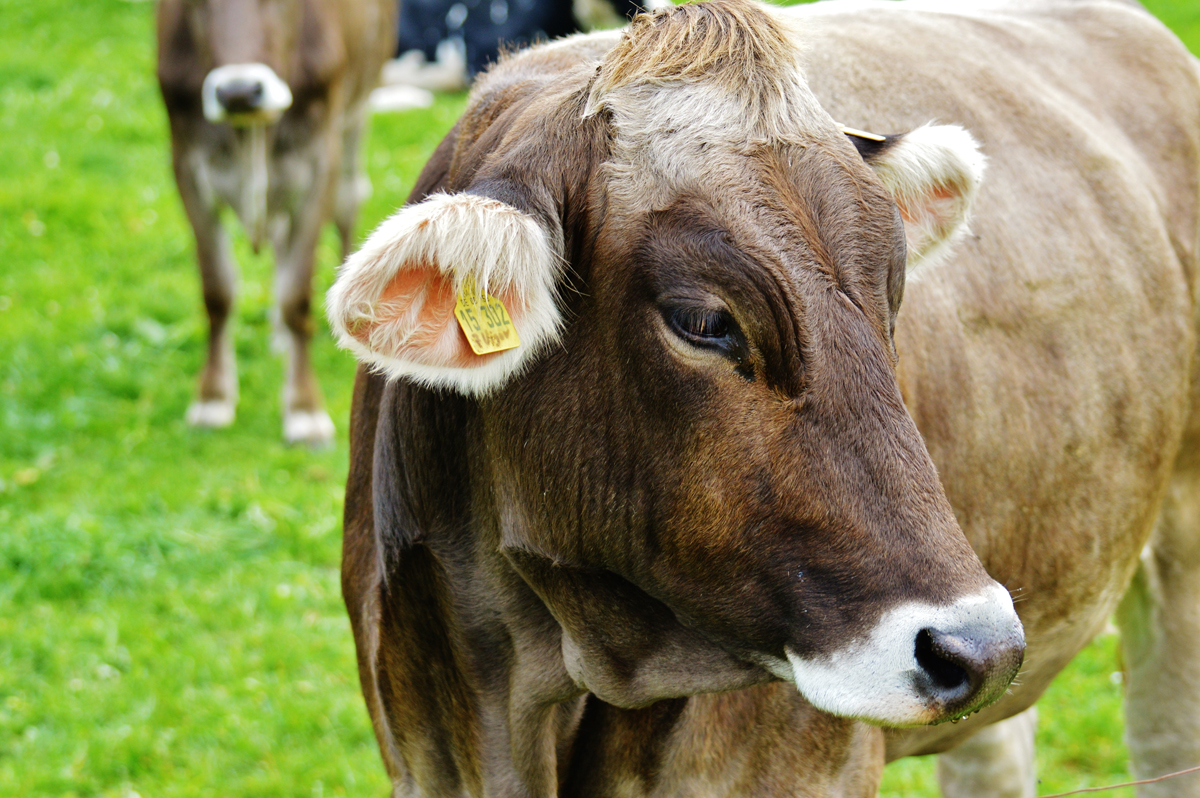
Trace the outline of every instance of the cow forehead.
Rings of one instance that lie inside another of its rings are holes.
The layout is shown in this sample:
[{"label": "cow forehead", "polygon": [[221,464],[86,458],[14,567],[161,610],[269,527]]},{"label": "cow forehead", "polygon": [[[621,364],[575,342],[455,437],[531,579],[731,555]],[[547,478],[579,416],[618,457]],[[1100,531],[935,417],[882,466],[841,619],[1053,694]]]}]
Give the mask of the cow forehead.
[{"label": "cow forehead", "polygon": [[[813,202],[770,186],[771,195],[761,191],[740,199],[715,204],[695,195],[681,196],[667,210],[650,212],[638,218],[634,227],[612,225],[604,239],[604,260],[640,272],[657,295],[701,295],[711,293],[746,310],[774,308],[774,312],[760,317],[760,322],[769,317],[785,327],[778,332],[786,334],[810,312],[824,306],[832,288],[852,301],[884,330],[890,311],[885,287],[891,271],[903,269],[904,247],[902,231],[892,212],[874,212],[849,191],[831,191],[835,196]],[[600,269],[600,279],[620,285],[629,280],[625,268]],[[824,214],[810,206],[823,205]]]},{"label": "cow forehead", "polygon": [[790,107],[769,109],[774,113],[787,111],[774,120],[765,119],[756,105],[766,105],[762,97],[751,103],[718,84],[680,84],[667,86],[638,86],[609,101],[613,135],[609,157],[604,165],[608,195],[617,212],[636,213],[664,208],[681,194],[692,192],[714,195],[734,189],[746,175],[745,160],[766,147],[788,143],[805,144],[835,137],[837,129],[829,115],[814,102],[806,112]]},{"label": "cow forehead", "polygon": [[[892,265],[904,242],[896,232],[895,208],[872,172],[810,90],[800,63],[799,35],[775,11],[741,0],[717,0],[640,18],[617,39],[612,33],[577,36],[517,54],[486,73],[473,93],[471,111],[485,127],[509,94],[522,94],[531,86],[550,87],[511,115],[513,127],[504,133],[502,153],[490,156],[505,175],[514,175],[533,192],[555,192],[566,174],[571,187],[563,204],[575,208],[571,218],[598,225],[604,243],[596,254],[608,264],[602,279],[618,279],[631,247],[638,247],[647,218],[697,199],[709,221],[776,282],[790,283],[788,272],[813,263],[840,283],[839,268],[856,262]],[[470,181],[480,174],[467,166],[476,149],[455,164]],[[861,274],[878,294],[880,270],[869,268]],[[873,251],[871,259],[853,257],[865,249]]]},{"label": "cow forehead", "polygon": [[744,176],[738,162],[762,146],[836,141],[841,138],[840,128],[818,102],[805,80],[794,35],[772,12],[746,4],[707,4],[684,8],[634,24],[622,41],[603,59],[589,93],[585,116],[606,112],[613,135],[605,168],[613,210],[634,213],[663,208],[686,190],[715,193]]}]

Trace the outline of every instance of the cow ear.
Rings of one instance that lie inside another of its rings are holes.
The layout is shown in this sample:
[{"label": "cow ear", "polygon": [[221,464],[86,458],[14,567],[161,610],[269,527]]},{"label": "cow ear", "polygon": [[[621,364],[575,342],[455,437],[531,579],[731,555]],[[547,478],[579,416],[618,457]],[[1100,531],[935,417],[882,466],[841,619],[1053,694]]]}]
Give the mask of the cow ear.
[{"label": "cow ear", "polygon": [[858,135],[858,131],[847,131],[855,145],[894,199],[901,213],[906,235],[908,269],[945,255],[956,236],[964,232],[971,208],[983,176],[986,160],[973,137],[960,126],[928,124],[903,135],[883,137],[878,141]]},{"label": "cow ear", "polygon": [[[407,377],[432,387],[447,387],[468,395],[483,395],[500,387],[560,334],[561,318],[554,293],[562,262],[549,232],[530,215],[501,201],[472,193],[438,194],[400,210],[383,222],[346,262],[327,296],[327,315],[340,344],[389,377]],[[506,310],[520,343],[514,348],[477,355],[454,313],[459,295],[497,298]]]}]

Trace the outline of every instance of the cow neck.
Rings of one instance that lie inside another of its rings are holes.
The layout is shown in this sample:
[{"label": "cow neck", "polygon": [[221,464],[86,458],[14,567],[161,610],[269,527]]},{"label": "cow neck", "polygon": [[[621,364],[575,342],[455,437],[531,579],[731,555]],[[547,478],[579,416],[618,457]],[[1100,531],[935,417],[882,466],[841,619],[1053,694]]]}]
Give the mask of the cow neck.
[{"label": "cow neck", "polygon": [[395,383],[385,390],[375,438],[373,504],[383,575],[379,584],[380,635],[376,665],[377,687],[387,712],[387,732],[406,773],[393,775],[416,783],[424,794],[511,796],[603,795],[620,784],[630,794],[649,794],[658,782],[657,773],[676,742],[674,731],[691,699],[674,699],[637,710],[620,710],[586,694],[570,680],[563,662],[561,628],[500,552],[499,515],[495,508],[481,440],[479,407],[470,400]]},{"label": "cow neck", "polygon": [[373,501],[383,572],[379,590],[381,620],[377,679],[392,737],[409,775],[426,794],[556,796],[584,705],[583,692],[570,681],[562,662],[558,625],[499,552],[496,520],[479,449],[480,410],[472,400],[395,383],[384,391],[375,443]]}]

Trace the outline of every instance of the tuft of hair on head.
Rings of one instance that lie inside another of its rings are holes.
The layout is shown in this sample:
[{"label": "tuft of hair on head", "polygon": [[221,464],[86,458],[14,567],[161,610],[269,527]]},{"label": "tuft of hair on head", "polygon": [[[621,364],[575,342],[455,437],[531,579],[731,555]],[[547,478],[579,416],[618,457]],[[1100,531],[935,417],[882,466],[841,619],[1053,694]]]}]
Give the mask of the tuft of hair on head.
[{"label": "tuft of hair on head", "polygon": [[604,57],[592,84],[584,116],[591,116],[601,109],[606,94],[628,86],[704,80],[722,84],[732,92],[747,92],[751,96],[782,91],[784,83],[799,71],[797,51],[783,24],[766,10],[750,0],[709,0],[640,14],[635,18],[619,44]]}]

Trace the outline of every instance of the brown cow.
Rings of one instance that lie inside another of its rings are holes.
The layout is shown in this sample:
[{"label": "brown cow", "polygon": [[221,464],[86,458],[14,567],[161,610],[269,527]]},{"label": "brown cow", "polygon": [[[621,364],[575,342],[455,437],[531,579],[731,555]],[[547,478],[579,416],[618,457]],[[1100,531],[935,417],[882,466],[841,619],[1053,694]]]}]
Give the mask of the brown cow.
[{"label": "brown cow", "polygon": [[[922,3],[827,3],[776,12],[741,0],[716,0],[638,19],[627,32],[573,38],[512,57],[481,78],[462,120],[433,156],[410,199],[346,264],[327,301],[342,342],[363,360],[354,402],[342,576],[366,698],[396,795],[568,796],[873,795],[885,758],[947,750],[977,735],[948,761],[943,785],[953,795],[1032,795],[1029,709],[1055,674],[1101,629],[1142,564],[1126,607],[1130,737],[1136,770],[1149,774],[1200,762],[1200,379],[1197,363],[1197,236],[1200,229],[1200,81],[1192,58],[1162,26],[1134,5],[1096,0],[999,3],[966,11]],[[505,306],[522,345],[478,356],[455,317],[489,301],[498,338],[511,332],[489,295]],[[904,135],[845,135],[841,124]],[[1003,695],[1028,642],[1023,678]],[[973,204],[972,232],[949,247]],[[986,759],[1004,778],[971,768]],[[1020,591],[1018,624],[1007,590]]]},{"label": "brown cow", "polygon": [[287,373],[283,396],[283,431],[288,442],[327,443],[334,433],[309,361],[311,285],[316,246],[323,223],[333,217],[341,236],[344,256],[349,251],[357,207],[370,185],[361,173],[357,153],[365,122],[365,101],[394,45],[395,0],[161,0],[158,9],[158,75],[170,122],[174,171],[186,212],[194,231],[210,331],[207,359],[199,380],[198,395],[186,414],[191,425],[219,428],[233,423],[237,398],[237,379],[228,319],[235,295],[236,267],[219,217],[222,204],[234,209],[256,250],[269,239],[276,257],[276,293],[280,337],[286,342]]}]

